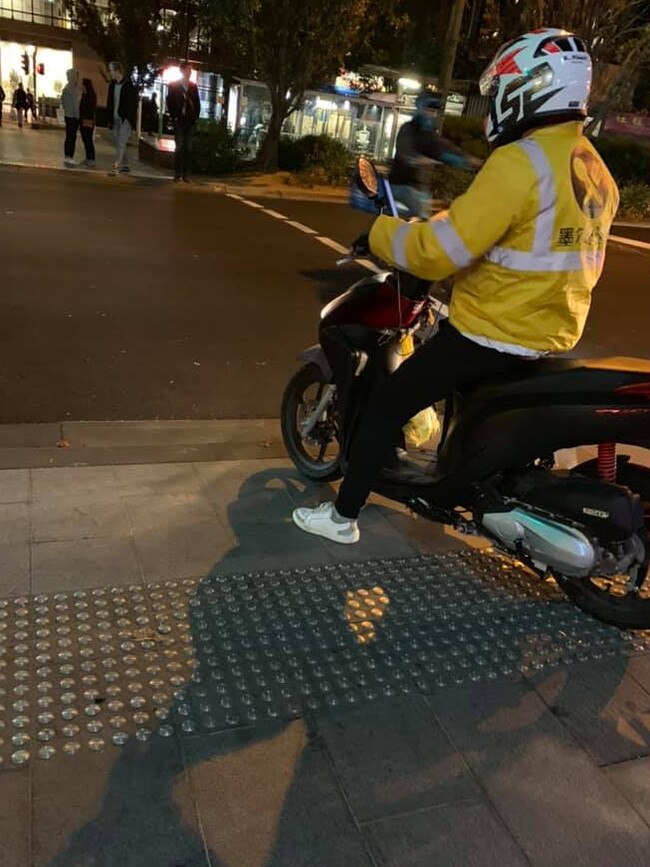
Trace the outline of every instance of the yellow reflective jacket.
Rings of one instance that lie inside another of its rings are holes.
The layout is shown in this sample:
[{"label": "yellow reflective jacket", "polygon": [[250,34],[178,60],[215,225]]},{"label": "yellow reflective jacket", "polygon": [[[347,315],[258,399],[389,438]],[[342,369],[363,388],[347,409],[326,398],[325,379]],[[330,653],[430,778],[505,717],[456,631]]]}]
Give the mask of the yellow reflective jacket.
[{"label": "yellow reflective jacket", "polygon": [[494,150],[466,193],[455,200],[449,210],[424,223],[406,223],[394,217],[378,217],[370,235],[370,250],[380,258],[423,279],[440,280],[456,274],[449,319],[457,330],[479,343],[516,354],[533,355],[571,350],[580,339],[590,307],[591,293],[602,272],[607,237],[619,203],[618,189],[603,161],[582,132],[582,124],[574,122],[539,129],[523,139]]}]

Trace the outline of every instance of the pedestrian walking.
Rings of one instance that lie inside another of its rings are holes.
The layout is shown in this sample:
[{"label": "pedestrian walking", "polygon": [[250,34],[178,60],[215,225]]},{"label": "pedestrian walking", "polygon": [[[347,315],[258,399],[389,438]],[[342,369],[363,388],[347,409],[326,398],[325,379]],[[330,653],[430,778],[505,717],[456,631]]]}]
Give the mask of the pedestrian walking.
[{"label": "pedestrian walking", "polygon": [[22,129],[23,123],[23,115],[27,108],[27,102],[26,93],[22,84],[20,81],[14,93],[12,103],[13,108],[16,109],[18,126]]},{"label": "pedestrian walking", "polygon": [[77,134],[79,127],[79,112],[81,96],[78,70],[70,69],[66,71],[67,83],[61,94],[61,106],[64,113],[66,133],[64,145],[64,165],[70,167],[75,165],[74,156],[76,145]]},{"label": "pedestrian walking", "polygon": [[30,88],[27,88],[26,97],[27,103],[27,107],[25,113],[25,120],[27,120],[28,113],[31,112],[32,123],[36,117],[36,110],[34,94],[31,92]]},{"label": "pedestrian walking", "polygon": [[131,79],[125,76],[122,65],[116,61],[109,63],[109,71],[112,79],[109,86],[107,108],[109,127],[113,129],[115,138],[115,157],[114,174],[129,172],[127,149],[129,138],[136,125],[138,101],[137,91]]},{"label": "pedestrian walking", "polygon": [[0,83],[0,128],[2,125],[3,113],[3,109],[4,103],[6,96],[5,92]]},{"label": "pedestrian walking", "polygon": [[173,123],[175,136],[175,182],[183,181],[189,184],[189,175],[191,168],[191,155],[192,143],[200,113],[200,100],[197,86],[190,79],[192,69],[190,63],[186,61],[180,64],[182,76],[180,81],[169,86],[167,101],[167,108]]},{"label": "pedestrian walking", "polygon": [[80,131],[85,150],[85,159],[81,164],[88,167],[94,167],[96,163],[96,156],[93,138],[95,129],[96,120],[97,97],[91,80],[85,77],[82,82],[82,94],[80,104]]}]

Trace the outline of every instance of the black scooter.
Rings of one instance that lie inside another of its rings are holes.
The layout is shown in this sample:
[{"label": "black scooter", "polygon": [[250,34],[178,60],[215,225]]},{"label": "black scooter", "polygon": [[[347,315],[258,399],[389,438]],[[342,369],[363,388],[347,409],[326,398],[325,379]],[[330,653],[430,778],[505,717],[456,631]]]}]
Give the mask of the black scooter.
[{"label": "black scooter", "polygon": [[[496,378],[448,398],[436,462],[400,479],[399,474],[381,475],[373,490],[409,507],[413,512],[467,534],[482,535],[532,568],[542,578],[553,577],[573,602],[594,617],[621,628],[650,629],[650,540],[650,469],[631,463],[628,455],[617,455],[617,442],[650,449],[650,361],[628,358],[591,360],[544,360],[531,364],[524,374]],[[431,296],[432,286],[399,271],[379,271],[358,282],[322,310],[319,331],[320,343],[301,354],[303,365],[286,387],[280,414],[286,449],[299,471],[311,480],[332,481],[342,476],[360,417],[373,389],[401,363],[400,345],[405,333],[422,333],[439,314],[440,304]],[[357,167],[357,183],[382,212],[397,214],[389,184],[379,178],[372,163],[362,158]],[[554,452],[586,445],[598,445],[598,458],[567,471],[555,468]]]}]

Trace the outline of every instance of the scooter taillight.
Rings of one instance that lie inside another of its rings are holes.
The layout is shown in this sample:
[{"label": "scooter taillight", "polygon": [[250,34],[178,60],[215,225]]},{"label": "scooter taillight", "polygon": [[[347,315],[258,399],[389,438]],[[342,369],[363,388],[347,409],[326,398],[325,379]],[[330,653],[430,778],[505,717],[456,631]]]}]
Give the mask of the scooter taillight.
[{"label": "scooter taillight", "polygon": [[616,389],[616,393],[632,397],[643,397],[650,400],[650,382],[643,382],[619,387]]}]

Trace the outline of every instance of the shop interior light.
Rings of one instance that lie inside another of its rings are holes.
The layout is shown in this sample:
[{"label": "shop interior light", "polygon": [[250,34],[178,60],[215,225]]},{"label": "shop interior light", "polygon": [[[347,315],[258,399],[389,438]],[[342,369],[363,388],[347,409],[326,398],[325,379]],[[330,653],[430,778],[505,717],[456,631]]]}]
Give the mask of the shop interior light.
[{"label": "shop interior light", "polygon": [[404,77],[397,80],[400,87],[406,90],[418,91],[422,89],[422,84],[417,80]]}]

